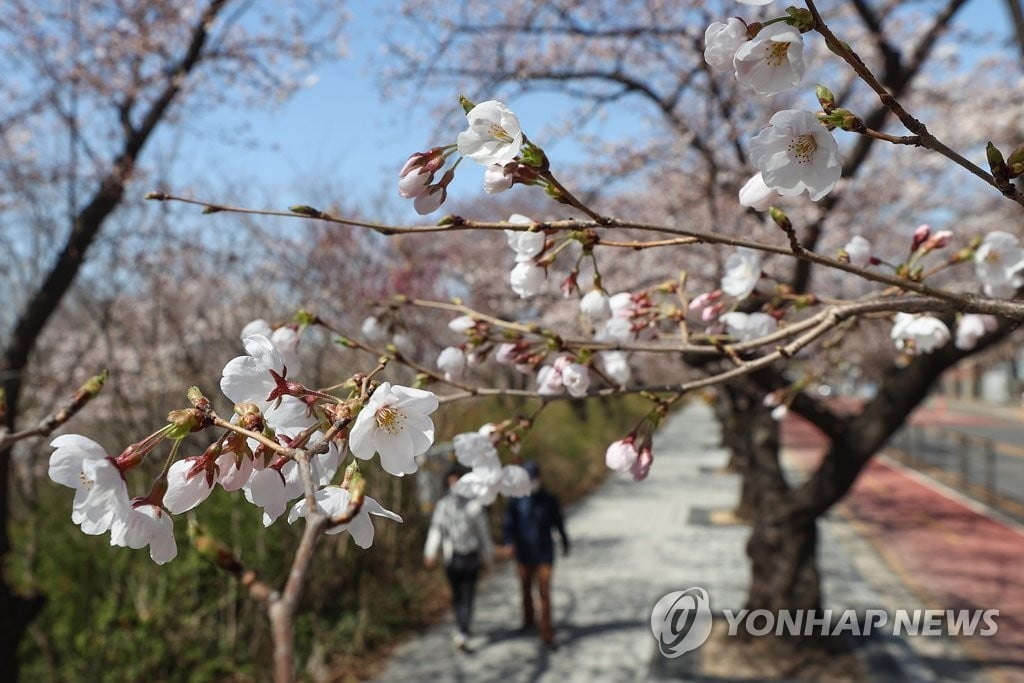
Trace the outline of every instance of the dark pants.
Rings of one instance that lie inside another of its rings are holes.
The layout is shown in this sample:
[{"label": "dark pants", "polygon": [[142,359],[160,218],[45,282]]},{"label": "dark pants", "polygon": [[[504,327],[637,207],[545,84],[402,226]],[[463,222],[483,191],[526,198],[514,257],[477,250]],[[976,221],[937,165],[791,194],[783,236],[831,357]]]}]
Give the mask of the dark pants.
[{"label": "dark pants", "polygon": [[551,595],[550,591],[552,570],[552,564],[546,563],[533,565],[518,563],[518,573],[521,584],[523,612],[523,623],[524,627],[534,626],[534,606],[532,586],[535,579],[538,585],[540,608],[539,628],[541,639],[546,643],[554,643],[554,635],[551,620]]},{"label": "dark pants", "polygon": [[481,566],[479,554],[475,552],[466,554],[454,553],[446,568],[446,574],[451,588],[453,608],[458,629],[462,633],[468,635],[470,631],[470,625],[476,584]]}]

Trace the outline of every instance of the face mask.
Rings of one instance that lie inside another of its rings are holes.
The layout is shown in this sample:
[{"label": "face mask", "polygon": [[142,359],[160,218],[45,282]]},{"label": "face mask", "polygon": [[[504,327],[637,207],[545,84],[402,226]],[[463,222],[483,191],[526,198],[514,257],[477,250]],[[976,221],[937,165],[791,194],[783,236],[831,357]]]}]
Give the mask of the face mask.
[{"label": "face mask", "polygon": [[531,483],[531,493],[536,492],[540,490],[541,486],[541,482],[538,480],[533,480]]}]

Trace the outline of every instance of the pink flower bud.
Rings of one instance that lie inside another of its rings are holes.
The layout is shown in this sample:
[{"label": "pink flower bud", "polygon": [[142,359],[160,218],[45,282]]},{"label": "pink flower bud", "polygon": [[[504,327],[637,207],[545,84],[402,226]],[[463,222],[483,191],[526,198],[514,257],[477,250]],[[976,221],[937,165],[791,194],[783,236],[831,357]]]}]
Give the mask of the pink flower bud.
[{"label": "pink flower bud", "polygon": [[435,211],[442,205],[446,198],[446,188],[439,184],[431,186],[424,192],[415,197],[414,202],[414,208],[419,215],[426,215]]},{"label": "pink flower bud", "polygon": [[422,169],[420,169],[415,172],[401,177],[398,185],[399,189],[399,195],[404,198],[409,199],[415,198],[427,191],[429,185],[433,178],[433,174]]},{"label": "pink flower bud", "polygon": [[653,454],[649,445],[645,445],[640,451],[636,460],[630,468],[630,473],[635,481],[640,481],[646,479],[649,473],[653,460]]},{"label": "pink flower bud", "polygon": [[922,224],[915,230],[911,247],[912,252],[917,250],[929,237],[931,233],[930,226],[926,224]]}]

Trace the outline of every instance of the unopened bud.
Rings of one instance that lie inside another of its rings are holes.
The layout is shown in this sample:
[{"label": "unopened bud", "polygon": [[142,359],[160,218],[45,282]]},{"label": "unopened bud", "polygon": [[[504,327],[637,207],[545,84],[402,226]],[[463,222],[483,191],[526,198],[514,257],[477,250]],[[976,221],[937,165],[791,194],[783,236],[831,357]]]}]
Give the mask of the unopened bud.
[{"label": "unopened bud", "polygon": [[316,218],[322,215],[320,211],[310,206],[304,205],[298,205],[289,207],[289,211],[298,215],[312,217]]},{"label": "unopened bud", "polygon": [[918,248],[928,240],[931,234],[930,226],[926,224],[922,224],[916,229],[914,233],[910,250],[912,252],[916,251]]},{"label": "unopened bud", "polygon": [[830,114],[836,106],[836,103],[834,95],[831,90],[824,85],[818,84],[816,87],[816,96],[823,110],[826,114]]},{"label": "unopened bud", "polygon": [[808,32],[814,28],[815,22],[812,13],[807,9],[790,6],[786,9],[786,13],[789,17],[786,23],[796,28],[802,33]]},{"label": "unopened bud", "polygon": [[239,418],[239,424],[244,428],[253,431],[262,432],[264,424],[264,419],[260,409],[254,402],[241,402],[234,405],[234,412]]},{"label": "unopened bud", "polygon": [[198,387],[192,385],[187,392],[187,398],[192,405],[196,408],[203,411],[209,411],[212,407],[211,403]]},{"label": "unopened bud", "polygon": [[1009,179],[1009,172],[1002,155],[996,147],[989,141],[986,146],[986,154],[990,169],[997,185],[1004,185],[1008,183]]},{"label": "unopened bud", "polygon": [[1020,146],[1013,151],[1009,156],[1007,160],[1008,170],[1010,178],[1015,178],[1023,174],[1024,174],[1024,146]]},{"label": "unopened bud", "polygon": [[776,207],[769,207],[769,214],[772,219],[783,231],[788,232],[792,230],[792,224],[790,220],[784,212]]}]

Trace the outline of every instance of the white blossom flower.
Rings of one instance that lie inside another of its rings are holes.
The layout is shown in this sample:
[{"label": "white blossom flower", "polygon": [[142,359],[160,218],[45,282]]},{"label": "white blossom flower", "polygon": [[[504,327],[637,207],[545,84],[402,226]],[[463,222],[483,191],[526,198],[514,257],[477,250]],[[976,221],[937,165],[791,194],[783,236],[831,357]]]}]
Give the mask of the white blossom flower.
[{"label": "white blossom flower", "polygon": [[111,529],[111,545],[139,549],[149,545],[151,559],[160,566],[177,557],[177,549],[173,531],[173,523],[169,513],[160,507],[136,498],[126,509],[125,514],[116,520]]},{"label": "white blossom flower", "polygon": [[909,314],[900,312],[896,314],[891,336],[897,349],[906,351],[910,353],[929,353],[943,346],[949,341],[951,336],[948,327],[940,320],[930,315],[924,314]]},{"label": "white blossom flower", "polygon": [[541,292],[546,279],[546,273],[544,269],[531,262],[520,262],[511,270],[509,279],[512,290],[522,298],[529,298]]},{"label": "white blossom flower", "polygon": [[208,498],[215,482],[216,468],[205,466],[209,459],[204,456],[198,456],[181,459],[173,463],[167,472],[167,489],[164,495],[163,504],[173,514],[181,514],[196,507]]},{"label": "white blossom flower", "polygon": [[263,523],[266,528],[276,521],[285,510],[289,501],[301,495],[302,487],[297,476],[289,477],[293,470],[297,470],[297,464],[292,460],[279,467],[269,467],[255,472],[243,489],[246,500],[255,505],[264,509],[263,516]]},{"label": "white blossom flower", "polygon": [[448,323],[448,328],[452,331],[458,333],[463,333],[470,329],[475,328],[476,322],[471,316],[463,315],[455,318]]},{"label": "white blossom flower", "polygon": [[577,398],[585,396],[589,388],[591,379],[588,369],[583,365],[576,363],[569,363],[561,372],[561,379],[562,383],[570,395]]},{"label": "white blossom flower", "polygon": [[[505,230],[506,237],[509,245],[515,253],[515,259],[516,263],[531,261],[543,251],[547,236],[542,232]],[[512,224],[525,225],[530,225],[535,222],[530,218],[519,214],[512,214],[507,222]]]},{"label": "white blossom flower", "polygon": [[402,355],[412,358],[416,353],[417,349],[417,344],[412,335],[405,331],[399,331],[392,337],[391,342]]},{"label": "white blossom flower", "polygon": [[622,473],[629,472],[639,457],[639,453],[636,447],[633,436],[616,441],[611,444],[606,451],[605,458],[606,465],[614,471]]},{"label": "white blossom flower", "polygon": [[379,452],[381,465],[388,473],[398,476],[415,472],[417,468],[415,457],[427,451],[434,440],[434,424],[428,416],[438,408],[439,402],[437,396],[428,391],[400,386],[384,382],[375,391],[357,416],[349,434],[349,447],[356,457],[367,460]]},{"label": "white blossom flower", "polygon": [[516,361],[516,357],[519,351],[519,347],[513,343],[502,343],[497,348],[495,352],[495,361],[500,364],[505,365],[513,365]]},{"label": "white blossom flower", "polygon": [[842,249],[848,254],[850,264],[859,267],[866,267],[871,264],[872,256],[872,245],[867,239],[859,235],[855,235],[851,239]]},{"label": "white blossom flower", "polygon": [[519,121],[515,114],[503,103],[492,100],[477,104],[466,114],[469,124],[469,128],[457,136],[457,147],[460,154],[484,166],[507,163],[515,158],[519,153],[523,143],[523,137]]},{"label": "white blossom flower", "polygon": [[[371,515],[390,519],[399,523],[403,521],[401,516],[381,506],[379,502],[368,496],[364,496],[362,505],[352,520],[346,523],[331,526],[323,532],[329,535],[348,531],[356,545],[365,549],[372,545],[375,531],[371,519]],[[315,492],[316,504],[324,513],[333,517],[342,513],[347,509],[351,496],[349,491],[337,486],[329,486]],[[307,510],[306,500],[304,499],[295,504],[289,513],[288,521],[291,525],[300,517],[305,517]]]},{"label": "white blossom flower", "polygon": [[780,404],[773,408],[770,414],[771,418],[776,421],[781,421],[788,415],[789,407],[787,404]]},{"label": "white blossom flower", "polygon": [[613,317],[626,318],[631,318],[636,310],[636,303],[631,292],[621,292],[609,297],[609,307]]},{"label": "white blossom flower", "polygon": [[525,469],[517,465],[507,465],[501,468],[495,467],[478,467],[463,475],[452,487],[452,491],[461,496],[477,500],[483,505],[489,505],[494,502],[498,494],[513,497],[528,495],[530,491],[530,478]]},{"label": "white blossom flower", "polygon": [[635,336],[632,323],[628,319],[621,317],[612,317],[603,323],[595,337],[598,341],[613,341],[626,342],[631,340]]},{"label": "white blossom flower", "polygon": [[729,255],[725,263],[725,272],[721,280],[720,288],[726,293],[739,299],[744,299],[753,292],[761,275],[761,252],[752,249],[741,247]]},{"label": "white blossom flower", "polygon": [[761,29],[753,39],[745,42],[736,49],[734,60],[735,73],[737,80],[761,95],[773,95],[784,91],[798,84],[804,75],[803,45],[799,30],[783,23],[768,25]]},{"label": "white blossom flower", "polygon": [[737,50],[747,39],[747,28],[743,21],[737,18],[729,18],[725,23],[719,22],[714,22],[705,30],[705,43],[704,58],[706,62],[714,71],[733,70],[733,60]]},{"label": "white blossom flower", "polygon": [[975,314],[964,314],[959,321],[956,330],[955,348],[963,350],[970,350],[975,348],[980,338],[991,332],[995,331],[998,327],[998,321],[993,315]]},{"label": "white blossom flower", "polygon": [[375,316],[369,316],[362,321],[361,330],[362,335],[370,342],[378,342],[384,340],[387,335],[387,330],[385,325]]},{"label": "white blossom flower", "polygon": [[427,215],[437,210],[443,204],[447,197],[447,185],[436,184],[427,187],[424,191],[416,196],[413,201],[413,209],[420,215]]},{"label": "white blossom flower", "polygon": [[254,459],[247,455],[238,456],[234,453],[226,452],[219,455],[215,462],[218,471],[217,482],[227,491],[234,491],[243,487],[251,477],[255,467]]},{"label": "white blossom flower", "polygon": [[420,167],[401,177],[399,181],[399,194],[402,198],[413,199],[419,196],[426,192],[435,174],[425,167]]},{"label": "white blossom flower", "polygon": [[[360,548],[368,548],[374,544],[374,524],[369,516],[382,517],[401,523],[401,517],[368,496],[364,496],[359,510],[350,521],[328,527],[324,532],[329,534],[348,531],[354,543]],[[328,486],[319,490],[313,495],[316,500],[316,505],[327,514],[333,517],[342,513],[348,508],[348,503],[351,499],[351,494],[345,489],[339,486]],[[306,517],[306,502],[304,498],[294,505],[288,515],[288,523],[293,525],[299,517]]]},{"label": "white blossom flower", "polygon": [[765,184],[783,196],[794,196],[806,191],[812,200],[817,201],[833,189],[840,178],[842,171],[837,144],[831,134],[811,112],[800,110],[783,110],[772,116],[768,126],[752,139],[750,145],[751,162],[760,170]]},{"label": "white blossom flower", "polygon": [[274,429],[303,428],[312,424],[313,420],[309,415],[306,405],[295,396],[283,396],[272,402],[267,400],[277,386],[271,370],[281,376],[285,374],[285,364],[282,353],[263,335],[253,335],[244,340],[247,355],[233,358],[224,366],[220,386],[224,394],[234,403],[251,402],[259,407],[266,420]]},{"label": "white blossom flower", "polygon": [[301,366],[298,354],[298,347],[300,340],[300,334],[293,328],[286,325],[273,329],[265,319],[257,319],[246,324],[239,335],[244,344],[246,338],[256,335],[261,335],[267,338],[280,354],[289,375],[293,377],[301,372]]},{"label": "white blossom flower", "polygon": [[483,187],[484,191],[489,194],[497,194],[506,191],[512,187],[514,179],[512,175],[505,173],[504,165],[496,164],[487,167],[484,174]]},{"label": "white blossom flower", "polygon": [[497,450],[488,435],[478,431],[462,433],[455,436],[453,442],[456,457],[459,463],[466,467],[474,468],[483,467],[500,468],[500,462]]},{"label": "white blossom flower", "polygon": [[766,211],[772,206],[779,202],[780,196],[776,191],[765,184],[762,174],[758,172],[749,179],[739,191],[739,203],[743,206],[752,208],[758,211]]},{"label": "white blossom flower", "polygon": [[537,376],[538,392],[542,395],[558,395],[563,393],[564,387],[562,379],[562,373],[554,367],[550,365],[544,365],[538,371]]},{"label": "white blossom flower", "polygon": [[601,321],[611,316],[611,309],[608,295],[602,289],[594,288],[581,298],[580,303],[580,309],[581,315],[593,322]]},{"label": "white blossom flower", "polygon": [[88,438],[75,434],[65,434],[54,439],[50,445],[55,449],[49,460],[48,475],[52,481],[76,490],[72,507],[72,521],[80,526],[81,530],[88,535],[100,535],[111,529],[112,525],[125,515],[129,501],[126,484],[119,470],[102,446]]},{"label": "white blossom flower", "polygon": [[619,386],[624,386],[631,380],[631,370],[628,361],[628,354],[622,351],[602,351],[597,354],[599,362],[604,373]]},{"label": "white blossom flower", "polygon": [[437,366],[444,374],[446,380],[451,381],[457,381],[462,377],[467,365],[467,359],[465,353],[460,349],[456,347],[447,347],[440,352],[437,361]]},{"label": "white blossom flower", "polygon": [[984,293],[989,296],[1004,298],[1012,297],[1024,283],[1024,252],[1017,237],[1002,231],[994,231],[987,234],[974,255],[976,274],[983,286]]},{"label": "white blossom flower", "polygon": [[731,312],[722,315],[720,319],[725,325],[729,335],[740,342],[754,341],[775,332],[777,328],[777,321],[773,316],[758,312],[748,314],[740,312]]}]

